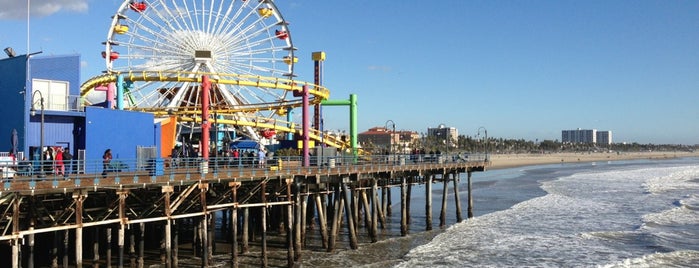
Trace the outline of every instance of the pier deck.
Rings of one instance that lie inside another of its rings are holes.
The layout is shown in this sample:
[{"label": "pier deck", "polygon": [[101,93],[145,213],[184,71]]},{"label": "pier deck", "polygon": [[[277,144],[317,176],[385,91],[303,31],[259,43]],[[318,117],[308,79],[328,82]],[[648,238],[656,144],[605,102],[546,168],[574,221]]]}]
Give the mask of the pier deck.
[{"label": "pier deck", "polygon": [[[123,251],[128,250],[129,257],[142,265],[144,249],[161,248],[162,264],[168,267],[177,267],[178,244],[186,242],[194,246],[193,252],[201,257],[203,266],[209,266],[213,256],[212,243],[217,240],[214,229],[226,230],[231,245],[231,263],[237,264],[238,252],[246,252],[250,239],[259,239],[262,243],[261,266],[267,266],[266,237],[268,230],[284,226],[280,232],[287,235],[288,266],[293,266],[301,257],[302,244],[308,224],[319,226],[323,248],[329,252],[335,249],[339,228],[346,228],[351,249],[357,247],[357,233],[362,225],[373,242],[377,241],[378,228],[385,227],[386,216],[391,214],[391,187],[399,187],[401,195],[401,235],[407,235],[412,184],[424,184],[427,203],[425,209],[427,231],[432,228],[432,183],[444,183],[444,193],[441,205],[440,226],[445,224],[448,182],[452,182],[454,192],[458,193],[460,174],[468,174],[468,214],[472,216],[471,185],[470,180],[472,172],[485,170],[489,164],[484,157],[472,157],[465,161],[428,162],[418,161],[378,161],[326,166],[301,167],[290,162],[282,162],[281,167],[243,167],[224,165],[201,165],[199,160],[188,167],[172,167],[167,160],[162,170],[150,170],[88,174],[74,174],[67,177],[50,175],[43,177],[17,177],[3,181],[0,190],[0,243],[10,243],[13,267],[26,266],[32,267],[35,262],[34,247],[49,248],[52,256],[43,259],[39,266],[79,266],[96,263],[107,263],[122,266],[126,261]],[[462,220],[460,203],[457,193],[454,197],[458,221]],[[85,228],[106,235],[83,237]],[[118,253],[114,259],[110,254],[113,247]],[[91,261],[84,260],[83,255],[92,256]],[[186,236],[177,232],[187,228]],[[150,230],[148,236],[143,233],[146,228]],[[99,248],[96,243],[107,244]]]}]

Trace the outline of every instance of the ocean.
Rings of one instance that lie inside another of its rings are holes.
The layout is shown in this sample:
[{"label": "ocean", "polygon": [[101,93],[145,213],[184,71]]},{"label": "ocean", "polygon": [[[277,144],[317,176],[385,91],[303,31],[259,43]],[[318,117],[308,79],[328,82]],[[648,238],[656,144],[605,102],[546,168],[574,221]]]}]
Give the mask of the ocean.
[{"label": "ocean", "polygon": [[[363,243],[358,250],[341,249],[333,253],[306,251],[303,261],[303,267],[579,267],[699,267],[699,158],[621,161],[546,165],[487,171],[473,174],[474,213],[476,217],[456,223],[454,219],[453,195],[449,197],[449,212],[450,226],[441,230],[437,226],[442,183],[433,184],[435,231],[424,232],[424,187],[413,187],[413,204],[411,208],[410,236],[399,237],[398,204],[394,201],[394,213],[383,241],[376,243]],[[464,216],[466,211],[466,176],[462,176],[460,191]],[[393,192],[394,200],[399,192]]]},{"label": "ocean", "polygon": [[[429,242],[412,249],[395,267],[508,267],[686,267],[699,266],[699,159],[679,159],[658,161],[651,160],[533,167],[523,169],[505,184],[521,180],[529,187],[496,190],[508,195],[518,196],[528,191],[538,192],[543,191],[543,195],[520,202],[506,209],[485,214],[452,226]],[[498,188],[499,181],[495,181],[487,187]],[[491,201],[497,202],[498,198],[490,195]]]}]

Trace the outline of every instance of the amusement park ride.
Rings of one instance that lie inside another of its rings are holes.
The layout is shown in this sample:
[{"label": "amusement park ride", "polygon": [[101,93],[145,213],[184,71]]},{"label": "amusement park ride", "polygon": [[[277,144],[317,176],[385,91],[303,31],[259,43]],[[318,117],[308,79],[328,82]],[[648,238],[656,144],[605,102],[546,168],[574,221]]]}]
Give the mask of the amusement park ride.
[{"label": "amusement park ride", "polygon": [[[100,90],[107,90],[108,105],[120,109],[152,112],[158,117],[175,117],[178,123],[176,137],[208,128],[211,121],[234,128],[237,134],[256,141],[273,139],[278,132],[288,133],[287,140],[298,134],[306,140],[313,139],[321,143],[344,150],[352,148],[356,155],[356,129],[351,130],[349,143],[334,136],[321,133],[322,128],[316,123],[313,129],[309,128],[308,108],[315,105],[315,122],[319,122],[319,106],[322,101],[328,101],[330,91],[320,85],[318,63],[326,58],[314,55],[316,66],[316,82],[312,83],[295,80],[294,67],[298,60],[287,23],[273,1],[203,1],[199,3],[188,1],[125,1],[120,5],[112,19],[102,54],[105,60],[106,70],[104,74],[90,79],[81,85],[81,96],[88,105],[95,99],[90,96]],[[293,124],[292,109],[303,108],[304,123]],[[208,79],[211,83],[205,93],[203,79]],[[356,95],[355,102],[346,104],[356,109]],[[202,101],[207,94],[208,101]]]}]

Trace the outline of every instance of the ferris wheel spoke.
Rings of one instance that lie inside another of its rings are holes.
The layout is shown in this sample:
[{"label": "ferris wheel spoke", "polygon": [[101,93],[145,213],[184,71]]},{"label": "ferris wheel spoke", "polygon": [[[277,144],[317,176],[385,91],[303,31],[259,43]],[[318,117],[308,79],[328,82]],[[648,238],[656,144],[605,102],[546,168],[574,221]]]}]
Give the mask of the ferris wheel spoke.
[{"label": "ferris wheel spoke", "polygon": [[228,18],[233,9],[233,2],[230,3],[224,15],[222,12],[224,8],[224,1],[220,1],[218,7],[215,18],[216,18],[212,25],[214,29],[211,29],[210,33],[218,33],[222,24],[224,24],[221,22],[225,21],[225,18]]},{"label": "ferris wheel spoke", "polygon": [[[162,11],[157,8],[157,4],[153,9],[152,12],[165,24],[166,24],[171,31],[185,30],[174,15],[170,10],[170,9],[166,7],[164,2],[161,0],[157,2],[163,7]],[[168,14],[166,14],[162,13],[164,12]],[[173,27],[173,23],[175,24]]]},{"label": "ferris wheel spoke", "polygon": [[[124,34],[125,36],[129,36],[131,40],[136,40],[141,41],[144,43],[150,43],[151,45],[155,45],[167,47],[173,50],[178,50],[182,49],[177,45],[184,40],[177,40],[170,36],[167,36],[155,31],[149,27],[134,21],[132,24],[136,25],[137,30],[138,28],[151,35],[149,36],[137,33],[136,29],[134,31],[130,31]],[[157,40],[161,38],[161,41]],[[157,38],[155,39],[151,37]]]},{"label": "ferris wheel spoke", "polygon": [[[257,14],[255,10],[257,6],[248,9],[243,18],[237,19],[237,17],[229,21],[228,25],[223,29],[223,32],[217,34],[221,34],[228,39],[234,33],[244,26],[248,24],[247,22],[249,18],[253,17],[253,15]],[[243,6],[238,10],[239,12],[235,15],[243,15]],[[245,1],[246,4],[249,1]]]}]

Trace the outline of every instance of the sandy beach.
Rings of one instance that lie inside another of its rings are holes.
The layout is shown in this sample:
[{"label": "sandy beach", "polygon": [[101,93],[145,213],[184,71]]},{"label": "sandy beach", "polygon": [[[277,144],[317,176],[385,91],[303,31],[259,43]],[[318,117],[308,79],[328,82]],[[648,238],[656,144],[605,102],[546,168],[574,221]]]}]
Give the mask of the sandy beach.
[{"label": "sandy beach", "polygon": [[498,169],[522,166],[546,164],[585,162],[610,161],[641,159],[657,159],[685,157],[699,157],[699,152],[681,152],[627,152],[597,153],[593,152],[587,153],[560,153],[538,154],[491,154],[490,159],[491,165],[488,169]]}]

